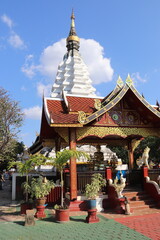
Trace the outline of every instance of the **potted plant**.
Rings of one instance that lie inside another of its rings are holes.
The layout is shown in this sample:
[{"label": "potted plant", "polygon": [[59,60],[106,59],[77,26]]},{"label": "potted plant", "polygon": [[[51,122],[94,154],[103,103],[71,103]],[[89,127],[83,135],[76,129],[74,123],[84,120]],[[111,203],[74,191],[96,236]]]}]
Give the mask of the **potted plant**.
[{"label": "potted plant", "polygon": [[37,202],[37,205],[44,205],[45,203],[46,197],[50,192],[52,188],[54,188],[55,185],[53,181],[50,181],[46,179],[46,177],[39,176],[38,178],[32,178],[31,183],[28,190],[29,190],[30,195],[31,193],[31,198],[35,198]]},{"label": "potted plant", "polygon": [[60,151],[56,153],[56,158],[52,158],[50,164],[56,167],[59,172],[60,172],[61,190],[61,204],[59,205],[55,205],[55,216],[57,221],[60,222],[65,222],[69,220],[69,211],[64,203],[63,189],[64,187],[63,171],[68,161],[71,157],[74,157],[78,159],[81,157],[84,157],[88,159],[90,158],[88,154],[84,152],[75,150],[69,150],[65,149],[62,151]]},{"label": "potted plant", "polygon": [[[24,200],[21,204],[21,214],[26,214],[26,210],[32,208],[32,203],[31,199],[29,199],[30,188],[29,177],[29,173],[33,171],[35,168],[35,166],[39,166],[44,164],[46,160],[46,157],[41,154],[29,155],[28,153],[28,158],[22,161],[16,161],[10,162],[9,168],[11,168],[15,166],[17,166],[17,169],[18,171],[21,175],[26,177],[26,180],[21,186],[23,190],[23,192],[25,196],[25,202]],[[22,158],[23,160],[23,157]]]},{"label": "potted plant", "polygon": [[91,180],[91,184],[87,184],[85,188],[85,194],[88,200],[87,199],[87,203],[88,209],[96,209],[96,199],[99,194],[99,193],[103,186],[105,186],[106,182],[105,178],[104,180],[101,174],[99,173],[95,173],[94,175],[93,173]]},{"label": "potted plant", "polygon": [[46,197],[50,192],[52,188],[54,188],[55,185],[53,181],[50,181],[45,178],[47,177],[43,177],[41,176],[37,178],[32,178],[31,183],[28,190],[31,195],[31,197],[36,199],[36,205],[37,211],[35,215],[36,217],[41,218],[46,217],[45,213],[44,212],[45,207]]}]

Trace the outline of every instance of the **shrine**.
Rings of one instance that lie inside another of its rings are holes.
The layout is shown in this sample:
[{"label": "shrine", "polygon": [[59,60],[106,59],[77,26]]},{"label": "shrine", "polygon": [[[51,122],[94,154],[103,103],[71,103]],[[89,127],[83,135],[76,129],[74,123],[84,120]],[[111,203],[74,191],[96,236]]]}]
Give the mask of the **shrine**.
[{"label": "shrine", "polygon": [[[76,33],[75,26],[75,20],[74,13],[72,13],[71,20],[71,25],[69,35],[66,40],[67,53],[64,56],[63,61],[59,64],[55,82],[52,87],[51,93],[51,97],[44,97],[43,102],[40,133],[32,147],[30,147],[31,153],[35,153],[43,147],[50,147],[55,149],[55,152],[67,147],[71,149],[86,145],[98,146],[96,157],[100,156],[100,163],[105,162],[105,158],[101,153],[101,146],[114,145],[125,147],[128,151],[128,156],[129,170],[132,170],[134,166],[134,157],[133,152],[143,138],[150,136],[155,136],[160,137],[160,111],[159,107],[150,105],[142,95],[136,89],[129,74],[124,82],[119,76],[116,85],[112,92],[106,94],[104,98],[96,96],[96,90],[93,86],[86,66],[79,52],[80,44],[80,40]],[[69,184],[70,200],[77,199],[79,188],[78,186],[79,182],[77,172],[77,166],[76,159],[71,159],[69,165]]]}]

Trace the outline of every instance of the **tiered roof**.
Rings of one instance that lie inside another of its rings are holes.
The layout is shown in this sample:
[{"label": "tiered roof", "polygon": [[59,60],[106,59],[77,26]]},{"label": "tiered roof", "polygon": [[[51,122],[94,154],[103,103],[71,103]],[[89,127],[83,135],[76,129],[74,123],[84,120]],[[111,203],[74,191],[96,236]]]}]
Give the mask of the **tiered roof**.
[{"label": "tiered roof", "polygon": [[55,82],[53,85],[51,93],[51,97],[56,98],[62,98],[63,93],[64,94],[71,94],[75,96],[87,96],[92,97],[97,95],[95,93],[96,89],[92,86],[92,82],[89,76],[89,73],[87,67],[83,61],[79,52],[79,41],[80,41],[76,33],[74,20],[75,18],[73,13],[72,12],[71,21],[71,26],[68,38],[67,39],[67,52],[64,56],[63,61],[59,64]]},{"label": "tiered roof", "polygon": [[124,137],[147,136],[155,133],[160,137],[160,106],[151,106],[139,92],[135,88],[129,74],[125,82],[125,84],[119,76],[116,87],[113,91],[104,98],[97,97],[95,94],[95,90],[92,86],[87,70],[79,53],[79,39],[75,30],[74,19],[74,15],[72,12],[71,21],[71,27],[69,35],[67,39],[67,53],[64,57],[63,62],[59,65],[55,83],[52,88],[51,98],[44,98],[40,137],[40,141],[47,139],[55,139],[58,135],[67,142],[68,131],[67,127],[76,127],[77,140],[91,136],[98,136],[99,138],[103,138],[107,136],[119,136]]}]

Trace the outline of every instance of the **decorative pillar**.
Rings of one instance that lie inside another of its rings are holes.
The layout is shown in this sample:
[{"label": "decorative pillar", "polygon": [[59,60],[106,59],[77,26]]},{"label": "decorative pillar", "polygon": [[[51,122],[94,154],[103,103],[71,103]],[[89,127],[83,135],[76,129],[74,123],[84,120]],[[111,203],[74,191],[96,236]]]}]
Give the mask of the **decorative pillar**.
[{"label": "decorative pillar", "polygon": [[106,167],[105,174],[106,180],[112,179],[112,169],[110,167]]},{"label": "decorative pillar", "polygon": [[130,170],[133,169],[134,165],[134,156],[133,151],[134,153],[133,148],[130,140],[128,143],[128,149],[129,163],[129,168]]},{"label": "decorative pillar", "polygon": [[142,188],[145,189],[146,187],[146,177],[148,177],[148,167],[147,166],[143,166],[142,169]]},{"label": "decorative pillar", "polygon": [[142,170],[143,178],[148,177],[148,167],[144,166],[143,165]]},{"label": "decorative pillar", "polygon": [[[73,156],[70,160],[70,200],[74,200],[77,199],[77,173],[76,158],[74,157]],[[76,129],[74,128],[70,128],[69,131],[69,143],[70,149],[72,149],[76,150]]]}]

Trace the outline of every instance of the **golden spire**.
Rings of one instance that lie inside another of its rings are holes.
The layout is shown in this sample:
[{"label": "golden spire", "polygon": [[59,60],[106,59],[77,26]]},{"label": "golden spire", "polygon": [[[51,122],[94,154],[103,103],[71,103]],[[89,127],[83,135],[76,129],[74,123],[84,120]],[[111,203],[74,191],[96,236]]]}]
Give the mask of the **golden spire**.
[{"label": "golden spire", "polygon": [[71,28],[75,28],[75,20],[74,22],[75,19],[74,12],[72,8],[71,22]]},{"label": "golden spire", "polygon": [[124,85],[122,78],[119,76],[117,80],[117,84],[121,89]]},{"label": "golden spire", "polygon": [[130,86],[134,83],[133,82],[130,76],[130,75],[129,73],[126,79],[126,83]]},{"label": "golden spire", "polygon": [[75,17],[74,12],[72,9],[71,21],[71,25],[69,35],[67,39],[67,45],[69,41],[75,41],[79,43],[80,40],[79,39],[76,33],[75,26]]}]

